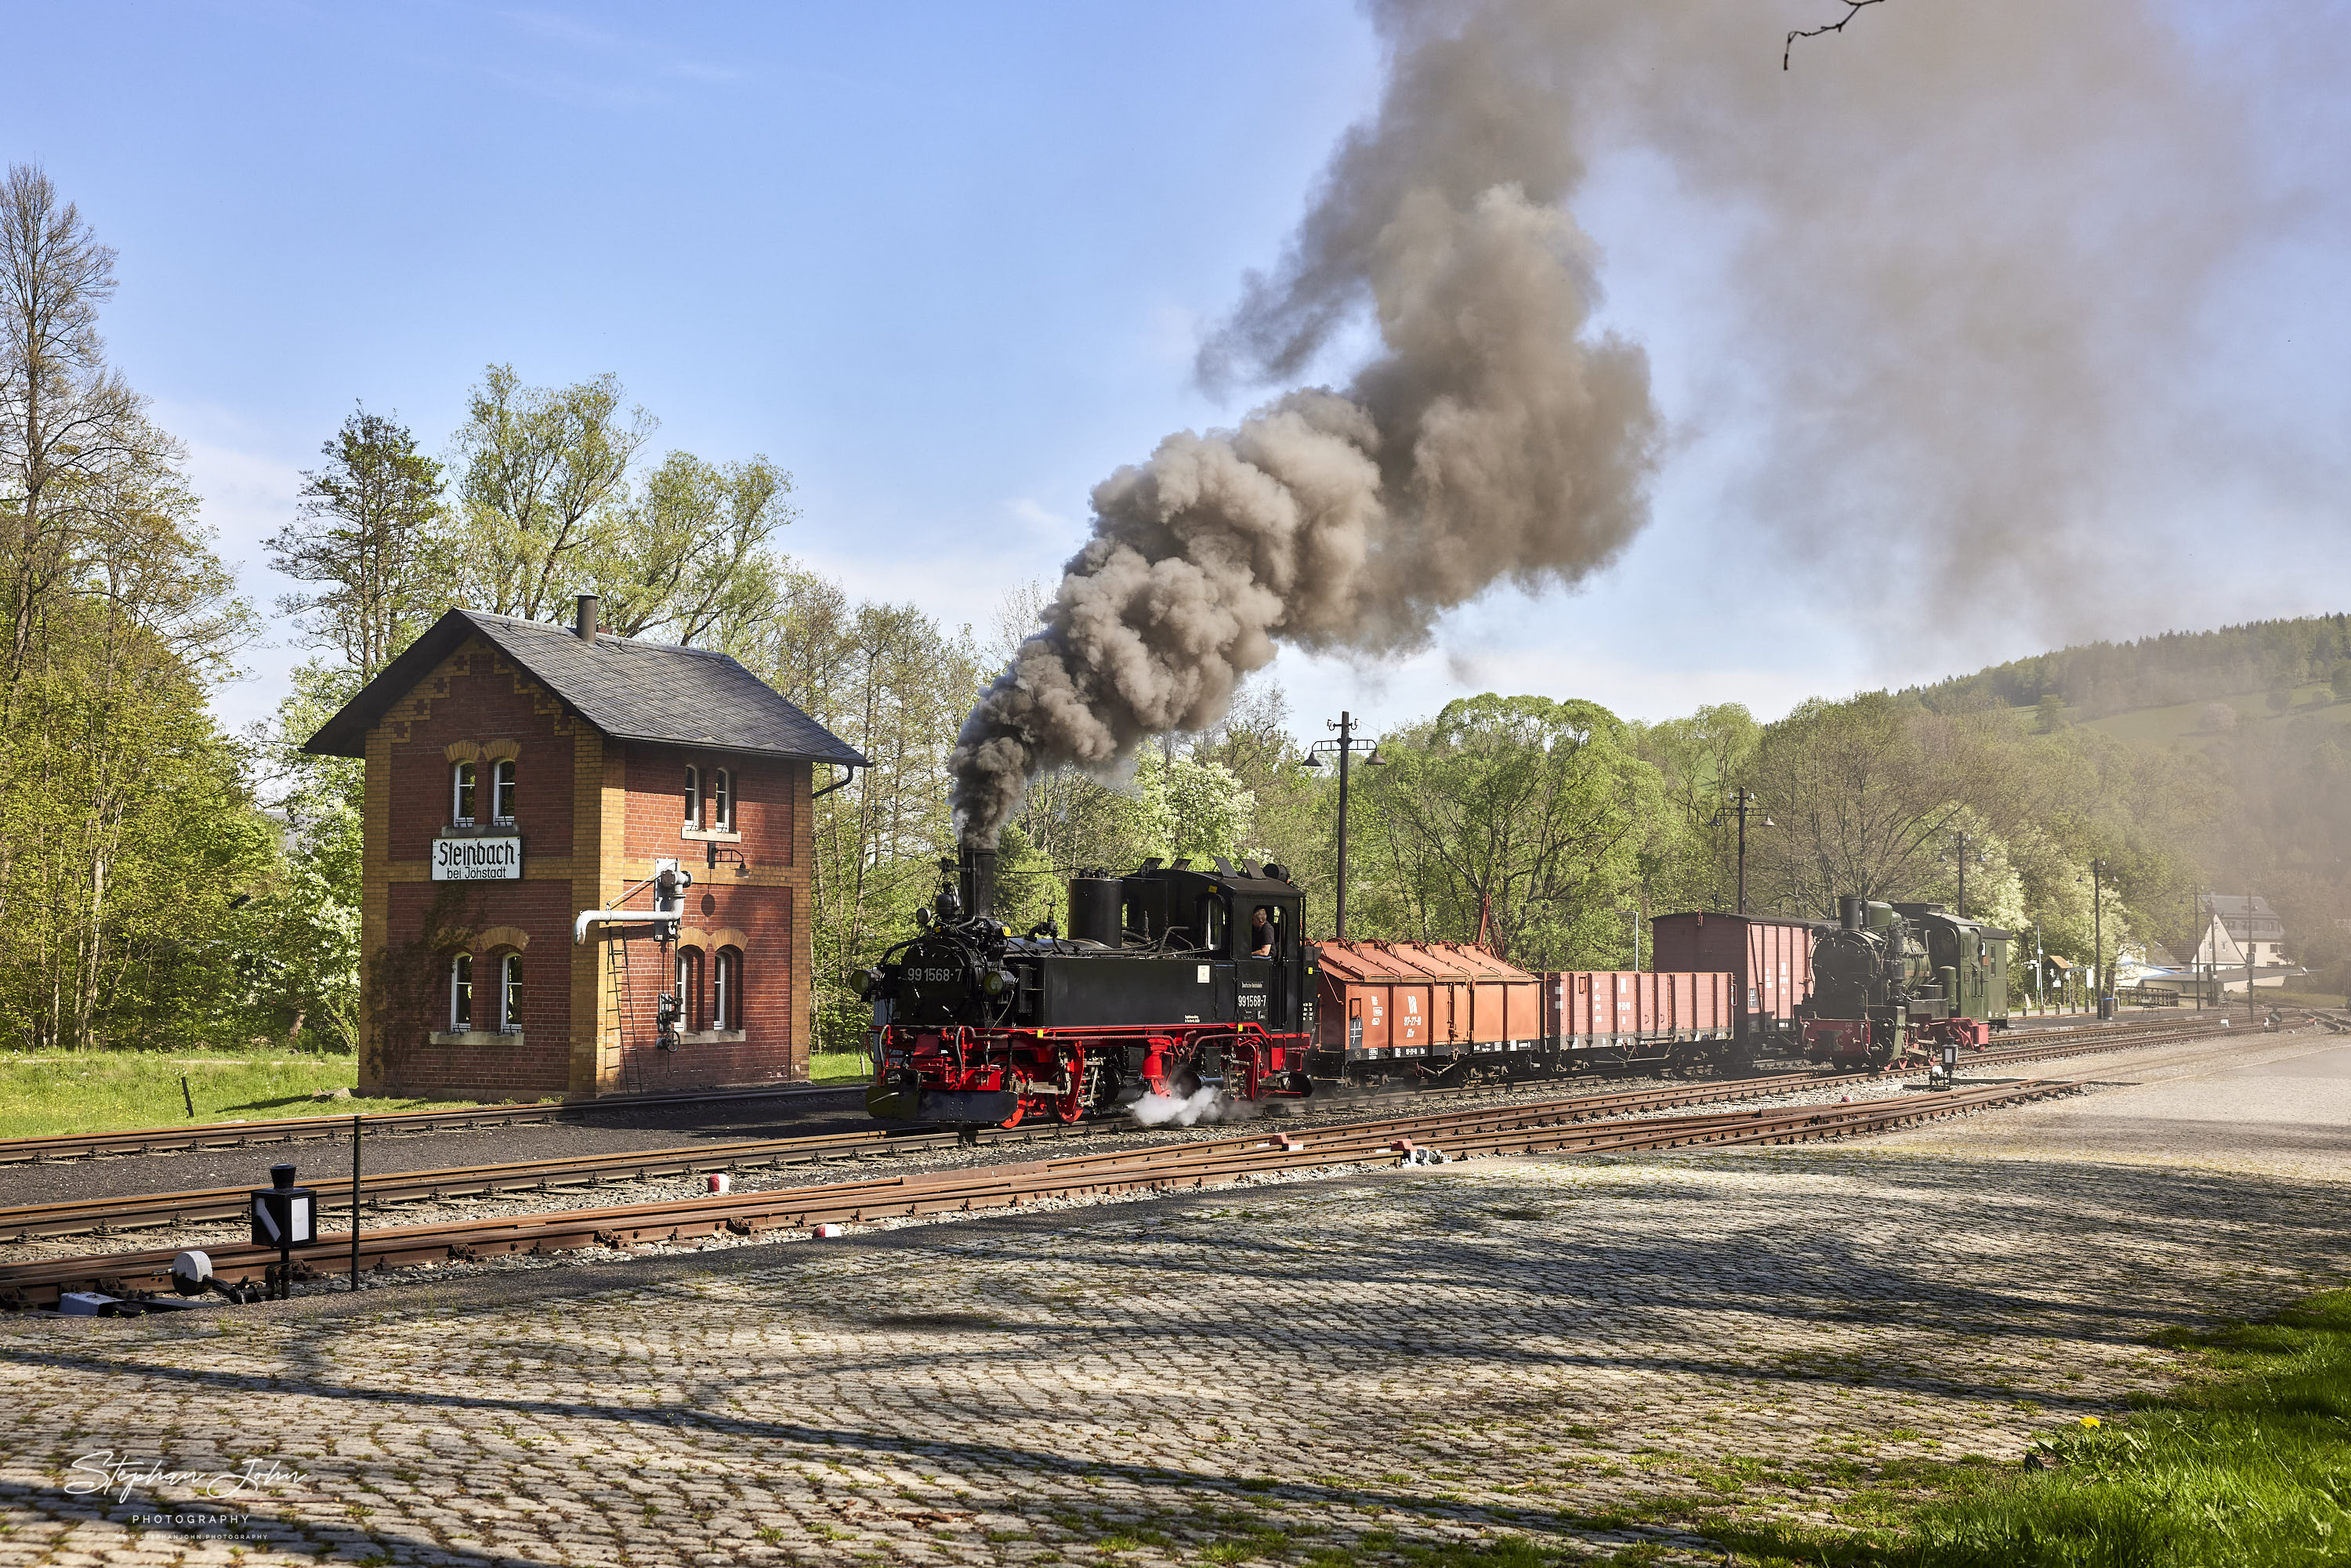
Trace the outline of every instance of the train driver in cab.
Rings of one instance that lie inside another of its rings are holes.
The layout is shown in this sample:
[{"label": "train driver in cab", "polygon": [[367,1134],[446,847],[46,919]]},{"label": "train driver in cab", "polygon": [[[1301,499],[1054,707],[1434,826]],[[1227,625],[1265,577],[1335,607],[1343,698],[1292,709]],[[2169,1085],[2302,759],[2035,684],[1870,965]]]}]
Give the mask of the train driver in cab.
[{"label": "train driver in cab", "polygon": [[1269,906],[1257,906],[1252,920],[1250,956],[1254,957],[1271,957],[1275,956],[1276,945],[1276,927],[1271,924]]}]

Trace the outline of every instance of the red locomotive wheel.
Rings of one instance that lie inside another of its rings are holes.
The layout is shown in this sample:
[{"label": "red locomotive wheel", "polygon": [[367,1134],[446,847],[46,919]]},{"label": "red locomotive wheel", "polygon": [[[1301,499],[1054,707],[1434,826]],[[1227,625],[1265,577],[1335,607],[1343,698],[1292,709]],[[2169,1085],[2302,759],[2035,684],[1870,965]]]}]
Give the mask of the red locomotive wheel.
[{"label": "red locomotive wheel", "polygon": [[1086,1075],[1086,1059],[1083,1046],[1067,1046],[1057,1051],[1056,1064],[1068,1089],[1050,1104],[1050,1111],[1055,1120],[1064,1124],[1074,1124],[1083,1114]]}]

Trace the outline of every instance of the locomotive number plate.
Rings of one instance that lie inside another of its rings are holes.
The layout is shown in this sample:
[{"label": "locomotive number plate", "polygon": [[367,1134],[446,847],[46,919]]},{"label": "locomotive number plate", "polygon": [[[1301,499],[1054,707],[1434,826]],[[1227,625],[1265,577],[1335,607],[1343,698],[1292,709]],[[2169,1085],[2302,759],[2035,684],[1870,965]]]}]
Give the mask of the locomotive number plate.
[{"label": "locomotive number plate", "polygon": [[915,983],[950,983],[960,977],[960,973],[957,969],[941,967],[937,968],[917,968],[909,972],[910,977]]}]

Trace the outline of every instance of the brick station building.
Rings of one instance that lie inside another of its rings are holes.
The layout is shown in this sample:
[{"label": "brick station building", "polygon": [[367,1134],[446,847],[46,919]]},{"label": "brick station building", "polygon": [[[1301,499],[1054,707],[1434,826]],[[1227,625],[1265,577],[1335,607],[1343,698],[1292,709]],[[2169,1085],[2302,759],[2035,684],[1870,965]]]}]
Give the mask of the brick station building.
[{"label": "brick station building", "polygon": [[[573,628],[452,609],[319,731],[305,749],[365,760],[361,1092],[484,1100],[639,1092],[805,1079],[811,1035],[810,898],[815,768],[855,769],[865,759],[726,654],[599,633],[596,600],[583,596]],[[691,875],[674,921],[654,921],[654,877],[666,865]],[[664,1049],[657,1009],[663,993],[677,997],[681,1010]],[[580,916],[615,909],[643,917]]]}]

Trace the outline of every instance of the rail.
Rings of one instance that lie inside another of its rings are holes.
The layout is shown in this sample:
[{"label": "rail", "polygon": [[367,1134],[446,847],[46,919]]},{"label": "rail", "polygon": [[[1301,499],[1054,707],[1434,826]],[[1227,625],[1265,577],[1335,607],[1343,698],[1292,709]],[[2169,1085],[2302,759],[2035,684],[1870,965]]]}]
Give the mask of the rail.
[{"label": "rail", "polygon": [[[1814,1141],[1856,1135],[2076,1091],[2086,1086],[2061,1079],[1833,1106],[1807,1106],[1593,1124],[1580,1118],[1543,1117],[1535,1106],[1457,1111],[1324,1128],[1310,1138],[1259,1134],[944,1172],[600,1208],[589,1208],[376,1230],[364,1234],[356,1249],[357,1267],[375,1270],[428,1263],[734,1235],[1019,1207],[1047,1198],[1205,1188],[1255,1176],[1350,1166],[1401,1164],[1419,1143],[1442,1139],[1453,1155],[1645,1151],[1689,1146]],[[53,1304],[62,1291],[81,1287],[111,1295],[169,1289],[170,1249],[36,1261],[0,1268],[0,1302],[18,1307]],[[271,1250],[238,1244],[211,1249],[214,1274],[230,1283],[259,1279],[276,1258]],[[321,1237],[318,1255],[339,1260],[354,1255],[348,1238]]]},{"label": "rail", "polygon": [[[1024,1123],[1014,1128],[981,1128],[974,1134],[875,1129],[501,1163],[383,1173],[362,1179],[360,1202],[370,1208],[392,1204],[536,1192],[722,1172],[731,1175],[837,1162],[861,1163],[941,1150],[967,1143],[1025,1145],[1045,1141],[1145,1131],[1102,1124]],[[98,1237],[167,1226],[193,1226],[235,1220],[246,1213],[249,1186],[93,1197],[0,1207],[0,1242],[81,1235]],[[1528,1115],[1584,1118],[1751,1099],[1916,1074],[1913,1068],[1832,1074],[1806,1071],[1663,1089],[1630,1090],[1520,1102],[1498,1109]],[[2200,1027],[2167,1025],[2096,1031],[2085,1038],[1970,1053],[1965,1063],[1973,1071],[2222,1032],[2218,1022]],[[350,1212],[348,1187],[329,1185],[320,1191],[322,1215]]]},{"label": "rail", "polygon": [[[240,1148],[338,1140],[350,1128],[351,1113],[200,1124],[99,1133],[0,1139],[0,1165]],[[718,1103],[779,1097],[862,1092],[862,1082],[824,1086],[799,1084],[458,1108],[359,1113],[368,1134],[416,1134],[565,1121],[663,1105]],[[2133,1020],[2096,1021],[2010,1032],[2004,1038],[2014,1040],[2095,1030],[2109,1038],[2123,1038],[2137,1029],[2188,1027],[2186,1018],[2156,1025]]]}]

